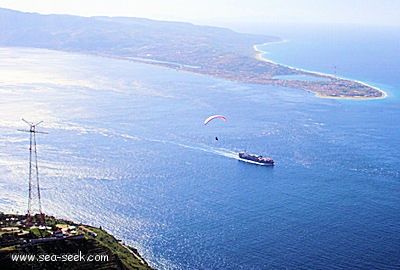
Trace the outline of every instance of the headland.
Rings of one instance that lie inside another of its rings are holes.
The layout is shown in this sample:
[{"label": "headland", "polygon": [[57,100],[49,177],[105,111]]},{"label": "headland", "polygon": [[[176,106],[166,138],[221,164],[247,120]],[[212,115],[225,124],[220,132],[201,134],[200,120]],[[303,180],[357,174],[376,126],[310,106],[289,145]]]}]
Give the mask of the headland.
[{"label": "headland", "polygon": [[33,216],[0,213],[0,264],[3,269],[68,269],[72,270],[77,269],[92,269],[149,270],[153,269],[148,264],[141,256],[136,249],[128,246],[105,231],[104,229],[74,222],[37,214]]},{"label": "headland", "polygon": [[[44,15],[33,13],[26,13],[0,8],[0,23],[4,30],[0,38],[0,46],[30,47],[97,55],[121,59],[159,66],[241,82],[262,84],[299,89],[315,93],[317,97],[336,98],[368,99],[385,98],[387,93],[377,88],[358,81],[341,78],[331,75],[308,71],[272,62],[262,57],[263,52],[253,45],[274,42],[282,42],[281,38],[272,36],[238,33],[226,28],[194,25],[189,23],[160,21],[138,18],[110,17],[87,17],[52,15]],[[303,76],[300,80],[298,76]]]},{"label": "headland", "polygon": [[[292,70],[300,75],[307,77],[307,80],[302,80],[300,84],[304,86],[304,88],[300,86],[298,80],[290,80],[294,87],[315,93],[317,97],[324,98],[337,98],[360,99],[374,99],[386,98],[387,96],[386,92],[378,88],[357,80],[346,79],[331,74],[327,74],[320,72],[307,70],[285,65],[282,66]],[[266,53],[265,51],[259,49],[258,45],[254,45],[253,48],[256,52],[255,57],[257,60],[266,62],[272,65],[282,65],[282,64],[277,63],[270,60],[265,57]],[[264,43],[262,45],[266,45],[269,43]]]}]

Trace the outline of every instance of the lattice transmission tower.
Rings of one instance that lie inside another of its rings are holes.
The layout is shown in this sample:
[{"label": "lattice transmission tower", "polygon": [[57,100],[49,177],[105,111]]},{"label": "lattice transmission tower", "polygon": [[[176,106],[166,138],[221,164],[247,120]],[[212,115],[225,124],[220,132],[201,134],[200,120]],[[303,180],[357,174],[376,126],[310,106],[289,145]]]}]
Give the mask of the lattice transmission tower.
[{"label": "lattice transmission tower", "polygon": [[30,130],[18,130],[20,131],[29,132],[30,134],[29,160],[29,187],[28,185],[29,192],[28,203],[27,216],[30,217],[32,213],[32,203],[34,195],[34,187],[33,178],[37,179],[36,180],[37,194],[38,205],[39,209],[40,217],[43,218],[42,222],[44,222],[44,215],[42,209],[40,190],[39,172],[38,167],[37,145],[36,142],[36,133],[48,134],[45,132],[41,132],[36,130],[36,126],[43,122],[43,120],[35,124],[29,122],[24,119],[21,119],[30,126]]}]

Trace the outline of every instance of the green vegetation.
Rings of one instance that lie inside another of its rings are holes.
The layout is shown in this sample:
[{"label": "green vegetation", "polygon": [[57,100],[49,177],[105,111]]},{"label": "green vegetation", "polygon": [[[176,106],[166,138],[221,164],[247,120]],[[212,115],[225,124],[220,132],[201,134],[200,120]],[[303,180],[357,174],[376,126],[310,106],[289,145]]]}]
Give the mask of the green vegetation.
[{"label": "green vegetation", "polygon": [[[268,36],[238,33],[225,28],[195,25],[187,23],[155,21],[146,19],[110,17],[93,17],[89,18],[76,16],[46,15],[19,12],[0,8],[0,24],[3,30],[0,36],[0,46],[12,46],[42,48],[72,52],[76,52],[93,54],[139,62],[214,76],[236,81],[265,84],[301,89],[315,93],[319,96],[325,97],[354,98],[379,98],[384,97],[385,93],[373,87],[354,81],[299,70],[275,63],[265,61],[261,61],[260,54],[254,51],[253,46],[257,44],[280,41],[280,38]],[[276,79],[276,76],[289,75],[295,74],[316,77],[316,80],[305,81]],[[321,76],[327,80],[321,81]]]},{"label": "green vegetation", "polygon": [[97,233],[96,240],[103,246],[113,251],[113,254],[117,255],[128,269],[149,269],[147,268],[139,268],[147,264],[145,261],[137,251],[137,250],[131,247],[123,245],[113,236],[102,230],[94,227],[86,226],[88,228],[96,233]]},{"label": "green vegetation", "polygon": [[50,236],[51,234],[51,232],[46,230],[40,230],[37,228],[32,228],[28,231],[30,232],[35,236],[32,238],[45,238]]},{"label": "green vegetation", "polygon": [[[113,236],[101,229],[64,220],[59,220],[53,217],[45,217],[45,225],[41,225],[37,222],[41,220],[37,215],[28,219],[24,216],[7,214],[0,213],[0,226],[1,230],[0,239],[0,261],[1,269],[111,269],[121,269],[125,270],[132,269],[144,270],[152,269],[136,250],[123,245]],[[14,256],[28,256],[35,255],[35,261],[13,261]],[[61,230],[64,234],[60,235]]]}]

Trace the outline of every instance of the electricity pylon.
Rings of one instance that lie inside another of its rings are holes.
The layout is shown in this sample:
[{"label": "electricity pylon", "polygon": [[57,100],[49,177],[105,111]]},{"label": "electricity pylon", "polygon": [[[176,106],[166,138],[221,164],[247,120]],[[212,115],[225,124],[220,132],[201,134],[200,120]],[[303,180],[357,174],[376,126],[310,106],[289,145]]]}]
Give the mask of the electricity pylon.
[{"label": "electricity pylon", "polygon": [[32,208],[32,203],[34,191],[33,188],[33,177],[36,176],[36,181],[38,201],[39,210],[41,218],[43,218],[42,222],[44,222],[44,216],[42,210],[40,190],[39,174],[38,167],[37,152],[36,137],[36,133],[48,134],[45,132],[41,132],[36,130],[36,126],[43,122],[43,120],[35,124],[29,122],[24,119],[21,120],[25,122],[30,126],[30,130],[20,130],[18,131],[30,132],[29,163],[29,188],[28,207],[27,214],[29,218],[31,216]]}]

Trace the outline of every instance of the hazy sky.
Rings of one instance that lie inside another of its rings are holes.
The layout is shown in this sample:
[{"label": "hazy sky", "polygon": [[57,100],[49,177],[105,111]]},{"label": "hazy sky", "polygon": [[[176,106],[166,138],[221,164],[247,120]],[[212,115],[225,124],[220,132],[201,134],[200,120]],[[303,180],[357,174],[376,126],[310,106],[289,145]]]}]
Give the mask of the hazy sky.
[{"label": "hazy sky", "polygon": [[188,0],[0,0],[0,7],[18,10],[48,14],[53,13],[71,14],[85,16],[95,16],[100,15],[115,16],[141,17],[154,19],[184,21],[196,23],[217,25],[221,22],[242,22],[251,23],[255,22],[282,23],[292,22],[305,23],[346,23],[392,25],[400,25],[400,0],[198,0],[194,1]]}]

